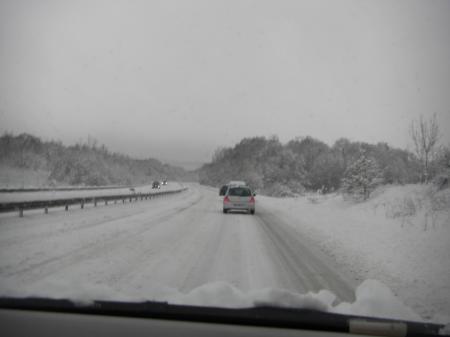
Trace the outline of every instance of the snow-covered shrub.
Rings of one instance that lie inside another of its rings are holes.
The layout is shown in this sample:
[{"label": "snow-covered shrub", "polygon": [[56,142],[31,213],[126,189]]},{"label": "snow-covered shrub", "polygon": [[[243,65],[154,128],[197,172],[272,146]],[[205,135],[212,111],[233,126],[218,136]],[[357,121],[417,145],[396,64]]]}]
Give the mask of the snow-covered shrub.
[{"label": "snow-covered shrub", "polygon": [[307,199],[310,203],[314,204],[318,204],[320,200],[319,197],[320,196],[315,195],[311,195],[307,197]]},{"label": "snow-covered shrub", "polygon": [[428,192],[428,196],[430,200],[430,206],[431,210],[436,211],[450,211],[450,189],[440,190],[435,190],[434,188],[430,188]]},{"label": "snow-covered shrub", "polygon": [[435,186],[440,190],[444,189],[449,188],[450,184],[450,147],[442,147],[438,152],[436,160],[432,164],[432,168],[435,172],[433,181],[432,181]]},{"label": "snow-covered shrub", "polygon": [[275,183],[265,188],[261,191],[265,194],[269,196],[280,197],[294,197],[295,193],[291,190],[289,186],[279,183]]},{"label": "snow-covered shrub", "polygon": [[377,194],[373,201],[374,210],[382,209],[387,218],[400,219],[402,226],[406,223],[426,230],[440,226],[450,224],[450,189],[439,190],[433,185],[423,185],[392,186]]},{"label": "snow-covered shrub", "polygon": [[291,180],[286,183],[285,184],[289,186],[290,189],[294,194],[299,195],[303,195],[306,191],[305,187],[298,181],[294,180]]},{"label": "snow-covered shrub", "polygon": [[397,202],[389,203],[385,205],[386,211],[386,216],[389,218],[402,218],[406,217],[413,216],[417,213],[417,205],[416,207],[417,202],[410,196],[406,196]]},{"label": "snow-covered shrub", "polygon": [[433,183],[439,190],[443,190],[444,189],[449,188],[449,186],[450,174],[439,174],[433,179]]}]

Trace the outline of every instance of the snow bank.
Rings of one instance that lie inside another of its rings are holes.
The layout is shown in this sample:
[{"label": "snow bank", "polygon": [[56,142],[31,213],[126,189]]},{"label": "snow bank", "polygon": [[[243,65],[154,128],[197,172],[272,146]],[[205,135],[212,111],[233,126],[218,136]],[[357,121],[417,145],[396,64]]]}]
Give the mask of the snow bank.
[{"label": "snow bank", "polygon": [[421,321],[421,317],[408,307],[403,304],[393,293],[387,286],[380,282],[375,280],[366,280],[355,290],[355,302],[351,303],[342,303],[331,309],[334,312],[351,315],[372,316],[404,320]]},{"label": "snow bank", "polygon": [[336,296],[325,290],[318,293],[299,294],[294,292],[282,289],[261,289],[244,292],[229,284],[224,282],[215,282],[206,284],[194,289],[187,294],[183,294],[178,292],[173,294],[168,300],[168,303],[177,304],[218,307],[237,308],[241,308],[259,306],[271,306],[291,308],[303,308],[324,311],[328,311],[328,304],[335,299]]},{"label": "snow bank", "polygon": [[[311,292],[304,294],[297,293],[283,289],[261,289],[244,292],[228,283],[222,282],[208,283],[194,289],[187,293],[183,293],[175,289],[166,287],[151,287],[147,289],[119,291],[109,288],[104,285],[92,284],[71,284],[48,281],[37,284],[31,289],[19,289],[13,284],[1,284],[0,291],[2,296],[11,296],[21,298],[34,296],[58,299],[64,298],[69,299],[80,305],[90,305],[94,300],[129,301],[133,302],[150,301],[162,301],[172,304],[232,308],[245,308],[263,306],[269,306],[287,308],[308,309],[343,314],[414,321],[424,321],[421,317],[400,301],[387,286],[377,280],[366,280],[359,285],[355,292],[356,300],[352,303],[336,303],[336,296],[328,290],[322,290],[316,293]],[[450,322],[450,316],[447,320],[440,323]]]},{"label": "snow bank", "polygon": [[344,302],[336,304],[336,296],[328,290],[322,290],[316,293],[312,292],[301,294],[283,289],[274,289],[268,288],[244,292],[227,283],[217,282],[203,285],[185,294],[175,292],[167,299],[169,303],[177,304],[237,308],[264,306],[270,306],[288,308],[307,309],[337,313],[404,320],[422,321],[423,319],[411,309],[402,303],[385,284],[375,280],[365,280],[355,290],[355,300],[352,304]]},{"label": "snow bank", "polygon": [[385,186],[374,192],[370,200],[360,203],[354,203],[343,200],[340,195],[334,194],[282,199],[259,197],[260,205],[278,216],[283,221],[292,226],[302,235],[314,242],[342,268],[357,281],[368,279],[377,279],[388,285],[407,305],[411,307],[423,317],[428,319],[441,320],[438,315],[450,316],[450,190],[436,191],[429,186],[418,185]]}]

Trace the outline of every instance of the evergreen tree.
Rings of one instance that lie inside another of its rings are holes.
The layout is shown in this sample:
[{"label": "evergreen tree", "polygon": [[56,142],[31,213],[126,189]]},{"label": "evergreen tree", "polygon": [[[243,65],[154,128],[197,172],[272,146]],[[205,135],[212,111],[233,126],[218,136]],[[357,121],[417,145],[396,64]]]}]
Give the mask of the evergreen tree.
[{"label": "evergreen tree", "polygon": [[343,191],[355,197],[362,197],[365,201],[370,195],[370,194],[381,181],[382,173],[375,160],[368,157],[363,152],[360,157],[348,167],[344,174],[342,185]]}]

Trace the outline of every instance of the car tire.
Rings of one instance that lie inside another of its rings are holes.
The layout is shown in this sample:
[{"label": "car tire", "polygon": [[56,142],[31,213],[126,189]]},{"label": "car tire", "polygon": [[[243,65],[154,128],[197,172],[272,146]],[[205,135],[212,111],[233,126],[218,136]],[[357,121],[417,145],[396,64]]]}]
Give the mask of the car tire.
[{"label": "car tire", "polygon": [[229,211],[227,209],[223,209],[223,213],[225,214]]},{"label": "car tire", "polygon": [[253,208],[251,211],[250,209],[250,214],[253,215],[255,214],[255,210]]}]

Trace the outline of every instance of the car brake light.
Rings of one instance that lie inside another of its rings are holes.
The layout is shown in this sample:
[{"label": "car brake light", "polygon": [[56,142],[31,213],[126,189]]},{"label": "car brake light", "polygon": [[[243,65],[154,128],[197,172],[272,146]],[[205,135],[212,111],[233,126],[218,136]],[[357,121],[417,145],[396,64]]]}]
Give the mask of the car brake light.
[{"label": "car brake light", "polygon": [[253,196],[251,196],[250,201],[250,203],[255,203],[255,200]]},{"label": "car brake light", "polygon": [[230,201],[228,197],[229,196],[225,196],[223,202],[225,203],[229,203]]}]

